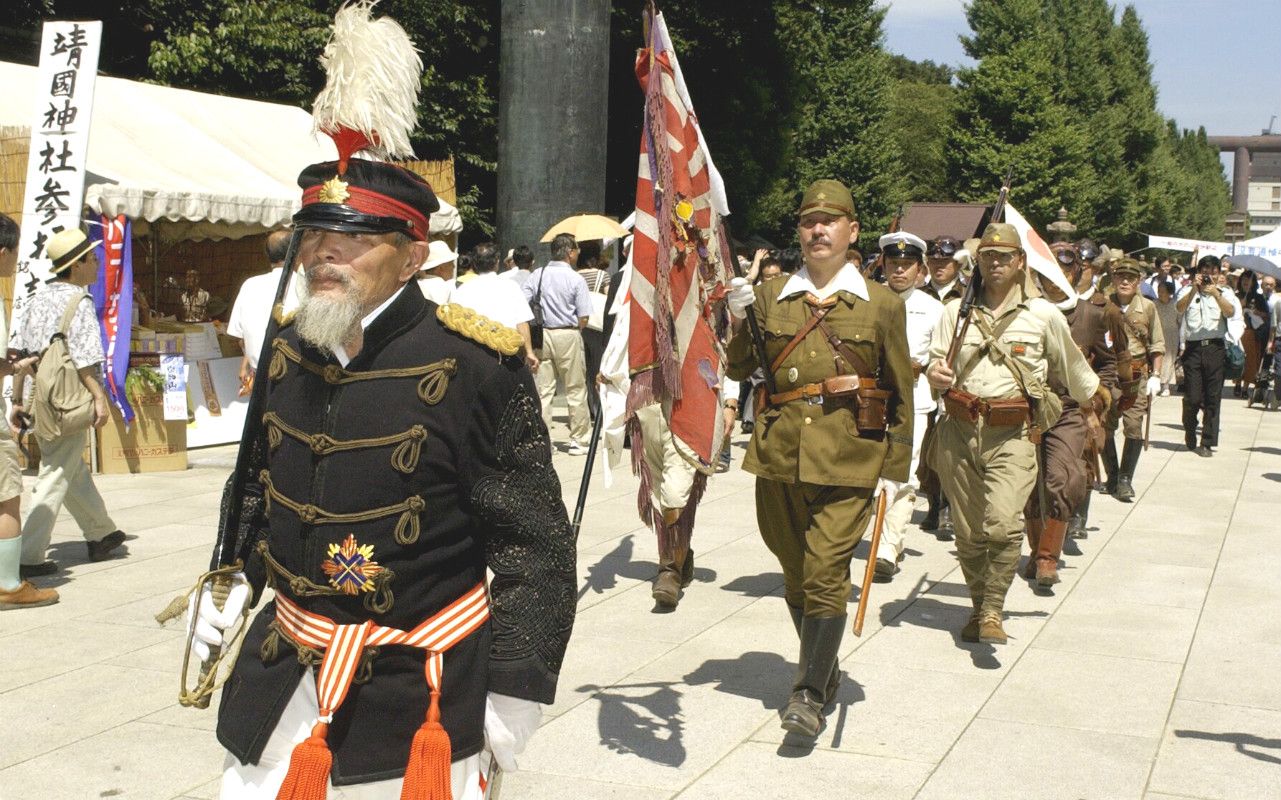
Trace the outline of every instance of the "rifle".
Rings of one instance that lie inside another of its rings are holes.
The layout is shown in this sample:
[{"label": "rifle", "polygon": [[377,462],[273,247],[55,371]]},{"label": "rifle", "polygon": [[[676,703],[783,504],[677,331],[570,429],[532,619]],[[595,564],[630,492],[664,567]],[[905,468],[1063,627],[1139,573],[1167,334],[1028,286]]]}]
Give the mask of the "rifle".
[{"label": "rifle", "polygon": [[[976,265],[960,302],[957,320],[952,341],[946,359],[946,363],[949,369],[953,368],[961,346],[969,327],[972,310],[980,295],[982,288],[982,272]],[[988,223],[1002,221],[1004,214],[1004,210],[1013,177],[1013,166],[1011,165],[1008,169]],[[976,234],[982,235],[981,228]]]},{"label": "rifle", "polygon": [[[257,471],[262,467],[254,456],[262,457],[254,445],[264,434],[263,417],[273,343],[280,329],[285,295],[294,272],[294,265],[301,237],[301,229],[295,228],[292,232],[262,346],[246,411],[245,421],[235,467],[224,488],[223,509],[209,571],[200,577],[191,593],[176,597],[155,619],[162,625],[179,616],[187,609],[188,598],[194,595],[193,609],[197,609],[203,591],[208,585],[216,607],[221,610],[233,585],[233,575],[243,571],[254,542],[250,532],[241,530],[248,521],[242,518],[247,500],[261,500]],[[189,631],[181,672],[180,705],[206,709],[217,686],[217,668],[223,654],[223,648],[211,647],[209,659],[201,664],[196,684],[189,691],[187,681],[190,658],[191,631]],[[234,651],[244,633],[243,624],[226,650]],[[247,603],[243,617],[248,618],[249,608]]]}]

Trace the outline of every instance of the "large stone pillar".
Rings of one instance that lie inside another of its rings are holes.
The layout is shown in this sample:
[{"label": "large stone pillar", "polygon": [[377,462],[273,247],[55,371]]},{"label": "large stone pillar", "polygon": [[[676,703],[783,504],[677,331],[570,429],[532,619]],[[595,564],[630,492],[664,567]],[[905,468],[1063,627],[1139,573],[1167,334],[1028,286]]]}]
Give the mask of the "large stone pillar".
[{"label": "large stone pillar", "polygon": [[1247,146],[1242,145],[1235,150],[1234,159],[1232,194],[1233,210],[1242,213],[1247,213],[1250,181],[1251,177],[1251,152]]},{"label": "large stone pillar", "polygon": [[548,254],[547,248],[536,244],[547,228],[568,214],[604,212],[607,131],[610,19],[610,0],[501,0],[501,16],[497,226],[502,248],[528,244],[541,262]]}]

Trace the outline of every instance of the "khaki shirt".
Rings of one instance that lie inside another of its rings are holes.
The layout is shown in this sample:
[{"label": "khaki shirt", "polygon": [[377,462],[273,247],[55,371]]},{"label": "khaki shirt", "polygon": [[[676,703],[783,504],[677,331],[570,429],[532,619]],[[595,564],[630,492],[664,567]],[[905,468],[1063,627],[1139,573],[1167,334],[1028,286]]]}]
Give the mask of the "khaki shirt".
[{"label": "khaki shirt", "polygon": [[1137,292],[1127,307],[1123,306],[1114,293],[1111,299],[1121,309],[1128,338],[1129,354],[1139,364],[1147,367],[1150,363],[1150,356],[1165,353],[1164,335],[1155,304]]},{"label": "khaki shirt", "polygon": [[[900,482],[907,481],[912,449],[913,378],[908,351],[904,301],[885,287],[860,281],[858,289],[867,291],[867,300],[850,291],[836,291],[837,302],[824,319],[824,325],[846,342],[877,376],[880,388],[892,391],[887,404],[888,429],[883,439],[859,434],[853,402],[837,401],[814,404],[799,400],[764,409],[758,417],[742,468],[752,474],[780,482],[870,488],[882,477]],[[779,297],[788,279],[780,276],[756,287],[755,312],[765,340],[766,356],[772,363],[811,315],[804,290]],[[775,371],[776,389],[779,393],[841,374],[829,344],[815,327]],[[744,323],[728,345],[728,377],[744,381],[759,366],[748,326]]]},{"label": "khaki shirt", "polygon": [[[1015,287],[1016,293],[996,317],[986,306],[976,305],[973,312],[985,317],[994,330],[1005,327],[999,338],[1013,356],[1025,363],[1044,382],[1056,381],[1067,388],[1068,395],[1083,405],[1089,402],[1099,386],[1099,380],[1074,342],[1063,312],[1043,298],[1025,298],[1021,288]],[[977,325],[970,324],[953,368],[958,377],[956,387],[984,399],[1021,397],[1022,393],[1011,370],[1000,362],[991,349],[979,356],[978,351],[984,338]],[[930,352],[931,362],[945,360],[955,333],[960,301],[946,303],[943,318],[935,329]]]}]

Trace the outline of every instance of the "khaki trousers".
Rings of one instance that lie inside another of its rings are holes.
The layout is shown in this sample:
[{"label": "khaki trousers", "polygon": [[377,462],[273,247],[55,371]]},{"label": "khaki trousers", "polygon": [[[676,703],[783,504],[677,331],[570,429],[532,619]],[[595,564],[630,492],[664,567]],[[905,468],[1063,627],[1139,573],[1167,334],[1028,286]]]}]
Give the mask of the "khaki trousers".
[{"label": "khaki trousers", "polygon": [[552,424],[552,405],[556,392],[557,379],[564,384],[569,415],[570,440],[586,445],[589,434],[589,414],[587,404],[586,381],[583,340],[580,331],[576,329],[549,329],[543,331],[543,345],[539,353],[540,363],[537,378],[544,421],[550,431]]},{"label": "khaki trousers", "polygon": [[805,617],[828,617],[844,615],[851,591],[850,564],[855,549],[867,525],[873,489],[816,485],[803,483],[789,484],[758,477],[756,484],[756,500],[758,523],[765,543],[778,559],[785,578],[785,598],[789,606],[802,609]]},{"label": "khaki trousers", "polygon": [[[696,473],[693,463],[681,454],[679,442],[674,438],[664,417],[662,404],[655,403],[636,410],[636,415],[642,435],[643,455],[649,469],[652,504],[660,516],[667,510],[684,509],[689,502]],[[637,447],[639,443],[633,442],[632,446]]]},{"label": "khaki trousers", "polygon": [[1145,386],[1140,391],[1133,406],[1122,413],[1122,422],[1124,438],[1140,440],[1144,439],[1144,422],[1151,401]]},{"label": "khaki trousers", "polygon": [[937,438],[931,453],[932,462],[951,506],[959,561],[976,608],[999,613],[1004,608],[1004,599],[1016,571],[1023,539],[1024,525],[1023,510],[1037,477],[1036,448],[1027,438],[1024,426],[991,428],[946,417],[936,427]]},{"label": "khaki trousers", "polygon": [[22,563],[32,565],[43,563],[50,543],[53,526],[64,503],[87,541],[99,541],[116,528],[93,481],[87,465],[82,459],[87,435],[82,432],[49,440],[39,439],[41,462],[33,489],[29,512],[23,528]]}]

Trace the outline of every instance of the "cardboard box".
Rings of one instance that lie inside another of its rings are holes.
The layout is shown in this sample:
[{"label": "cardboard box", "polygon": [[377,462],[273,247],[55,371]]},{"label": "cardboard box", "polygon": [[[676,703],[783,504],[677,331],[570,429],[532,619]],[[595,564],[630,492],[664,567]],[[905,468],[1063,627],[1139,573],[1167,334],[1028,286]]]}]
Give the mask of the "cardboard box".
[{"label": "cardboard box", "polygon": [[181,471],[187,469],[186,420],[164,421],[163,394],[155,393],[130,399],[135,412],[134,422],[127,432],[120,411],[112,404],[112,418],[98,433],[99,472],[111,474],[168,471]]}]

